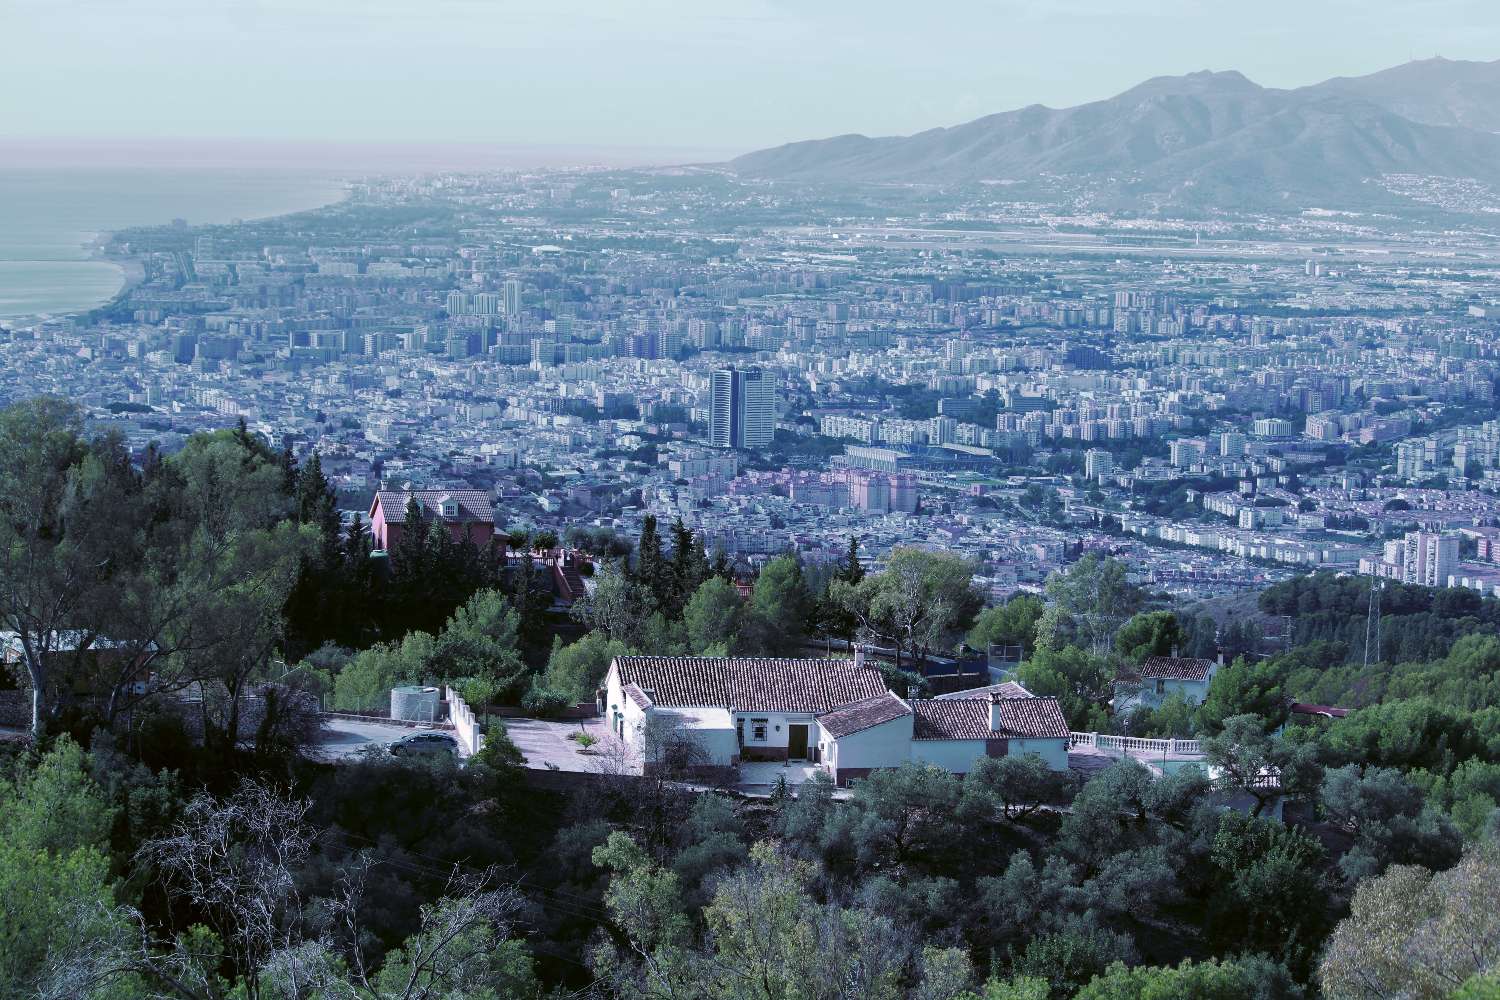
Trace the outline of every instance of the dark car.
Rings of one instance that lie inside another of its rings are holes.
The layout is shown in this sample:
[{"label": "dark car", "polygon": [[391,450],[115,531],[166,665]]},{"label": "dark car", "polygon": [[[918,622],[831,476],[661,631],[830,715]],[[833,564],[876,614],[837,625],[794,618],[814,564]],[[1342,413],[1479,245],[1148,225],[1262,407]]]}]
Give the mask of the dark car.
[{"label": "dark car", "polygon": [[399,756],[409,756],[445,753],[455,757],[459,755],[459,745],[457,739],[448,733],[434,732],[416,732],[403,737],[390,744],[390,753]]}]

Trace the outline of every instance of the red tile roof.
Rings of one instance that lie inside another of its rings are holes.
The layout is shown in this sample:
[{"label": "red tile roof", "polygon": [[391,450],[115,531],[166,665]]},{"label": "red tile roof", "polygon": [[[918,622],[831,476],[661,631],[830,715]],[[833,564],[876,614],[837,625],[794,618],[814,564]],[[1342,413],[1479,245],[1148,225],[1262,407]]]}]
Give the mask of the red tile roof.
[{"label": "red tile roof", "polygon": [[1003,698],[1026,698],[1034,696],[1028,690],[1018,683],[1011,681],[1006,681],[999,684],[992,685],[936,695],[936,699],[941,700],[970,699],[983,699],[988,700],[992,694],[998,694]]},{"label": "red tile roof", "polygon": [[770,711],[815,714],[886,694],[887,689],[880,671],[855,665],[851,660],[625,656],[614,659],[622,685],[634,683],[647,693],[656,705],[667,707],[723,707],[745,712]]},{"label": "red tile roof", "polygon": [[991,700],[981,698],[914,700],[910,703],[915,714],[914,740],[979,740],[1013,738],[1068,738],[1069,729],[1056,698],[1026,697],[999,700],[1001,729],[991,730]]},{"label": "red tile roof", "polygon": [[422,490],[406,492],[405,491],[377,491],[375,498],[382,510],[387,524],[404,524],[408,500],[415,498],[422,507],[427,517],[434,520],[441,517],[441,501],[446,497],[458,502],[459,517],[443,519],[452,522],[471,522],[494,523],[495,515],[493,505],[488,492],[481,490]]},{"label": "red tile roof", "polygon": [[1213,659],[1158,656],[1151,656],[1144,661],[1139,669],[1139,676],[1148,679],[1188,680],[1203,681],[1216,664]]},{"label": "red tile roof", "polygon": [[834,738],[839,739],[912,714],[911,709],[891,692],[833,709],[817,716],[820,726]]}]

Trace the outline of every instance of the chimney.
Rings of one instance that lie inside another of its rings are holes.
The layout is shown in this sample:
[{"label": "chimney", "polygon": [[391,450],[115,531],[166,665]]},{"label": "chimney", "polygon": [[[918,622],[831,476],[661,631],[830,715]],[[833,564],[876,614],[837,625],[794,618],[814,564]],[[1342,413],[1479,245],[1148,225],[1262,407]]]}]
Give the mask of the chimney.
[{"label": "chimney", "polygon": [[861,644],[856,644],[854,648],[854,663],[857,668],[861,668],[865,666],[866,655],[864,646]]},{"label": "chimney", "polygon": [[1224,657],[1224,653],[1221,649],[1217,654],[1217,665],[1221,667],[1224,666],[1225,661]]},{"label": "chimney", "polygon": [[1002,698],[999,692],[992,692],[990,695],[990,728],[992,732],[998,732],[1004,728],[1001,719],[1001,708]]}]

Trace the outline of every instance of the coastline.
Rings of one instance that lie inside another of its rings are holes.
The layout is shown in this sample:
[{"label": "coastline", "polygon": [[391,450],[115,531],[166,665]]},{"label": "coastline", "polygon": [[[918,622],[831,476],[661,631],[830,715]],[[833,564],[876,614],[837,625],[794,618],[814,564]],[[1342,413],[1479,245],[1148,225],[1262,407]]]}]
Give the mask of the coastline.
[{"label": "coastline", "polygon": [[[29,329],[46,323],[75,319],[97,311],[114,308],[147,280],[147,270],[144,256],[132,254],[115,254],[108,251],[117,233],[126,229],[168,224],[170,219],[96,232],[86,245],[87,252],[78,258],[79,262],[106,263],[120,273],[120,287],[108,298],[91,305],[52,312],[37,312],[0,317],[0,328]],[[352,192],[352,182],[347,176],[328,180],[329,185],[336,189],[336,197],[318,204],[288,211],[275,211],[264,214],[238,216],[226,222],[204,222],[196,225],[228,225],[243,222],[262,222],[323,210],[347,202]]]}]

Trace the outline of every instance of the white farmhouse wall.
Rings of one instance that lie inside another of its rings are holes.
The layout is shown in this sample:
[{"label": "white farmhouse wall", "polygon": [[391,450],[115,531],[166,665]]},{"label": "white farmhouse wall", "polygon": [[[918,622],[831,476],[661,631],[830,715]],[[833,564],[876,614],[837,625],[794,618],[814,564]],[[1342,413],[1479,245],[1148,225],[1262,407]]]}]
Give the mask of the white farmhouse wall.
[{"label": "white farmhouse wall", "polygon": [[1008,747],[1008,755],[1017,756],[1028,754],[1036,754],[1043,759],[1052,771],[1067,771],[1068,765],[1067,741],[1062,739],[1010,739]]},{"label": "white farmhouse wall", "polygon": [[911,744],[911,760],[921,763],[930,763],[956,774],[964,774],[971,770],[976,759],[986,756],[985,740],[914,740]]},{"label": "white farmhouse wall", "polygon": [[909,760],[914,716],[908,714],[836,740],[819,729],[819,737],[823,748],[823,759],[831,768],[856,769],[896,768]]}]

